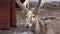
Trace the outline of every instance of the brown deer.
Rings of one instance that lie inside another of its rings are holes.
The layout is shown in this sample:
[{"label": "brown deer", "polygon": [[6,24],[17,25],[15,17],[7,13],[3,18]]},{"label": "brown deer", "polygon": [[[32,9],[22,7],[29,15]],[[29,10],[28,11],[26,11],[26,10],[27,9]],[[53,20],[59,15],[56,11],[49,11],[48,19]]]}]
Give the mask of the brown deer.
[{"label": "brown deer", "polygon": [[[33,10],[32,11],[26,8],[25,6],[23,6],[23,4],[20,2],[20,0],[15,0],[17,4],[21,7],[21,9],[23,9],[26,14],[25,16],[26,16],[26,24],[25,25],[26,28],[28,28],[30,31],[34,32],[35,30],[36,34],[46,34],[46,27],[43,20],[41,18],[40,19],[38,14],[38,10],[42,7],[43,4],[45,3],[43,2],[44,0],[38,0],[38,3],[34,10]],[[34,34],[35,34],[35,33]]]}]

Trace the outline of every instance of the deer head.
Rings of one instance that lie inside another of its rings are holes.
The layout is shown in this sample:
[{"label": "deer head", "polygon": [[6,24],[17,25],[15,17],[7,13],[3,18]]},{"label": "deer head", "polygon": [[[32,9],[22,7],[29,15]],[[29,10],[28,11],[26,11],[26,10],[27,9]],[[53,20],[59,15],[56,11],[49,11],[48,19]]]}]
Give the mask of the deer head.
[{"label": "deer head", "polygon": [[23,5],[20,1],[21,0],[15,0],[17,4],[22,8],[20,9],[23,9],[26,14],[26,26],[25,24],[26,28],[28,28],[32,26],[32,22],[35,22],[36,18],[35,18],[37,14],[39,9],[43,4],[43,0],[38,0],[38,3],[34,10],[32,10],[32,11],[27,8],[24,6]]}]

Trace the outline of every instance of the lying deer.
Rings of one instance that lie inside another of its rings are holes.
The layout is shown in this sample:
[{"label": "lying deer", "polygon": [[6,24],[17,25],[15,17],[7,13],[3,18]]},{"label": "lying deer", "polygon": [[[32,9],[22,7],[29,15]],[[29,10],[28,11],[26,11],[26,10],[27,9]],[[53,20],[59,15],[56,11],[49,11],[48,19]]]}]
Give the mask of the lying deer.
[{"label": "lying deer", "polygon": [[35,34],[34,32],[36,32],[36,34],[46,34],[46,28],[47,30],[46,25],[44,22],[46,22],[40,18],[39,19],[38,11],[42,6],[44,2],[44,0],[39,0],[37,5],[33,11],[32,9],[32,11],[28,9],[24,6],[23,5],[19,0],[15,0],[17,4],[22,8],[20,9],[23,9],[26,14],[25,17],[26,15],[26,22],[25,27],[31,31]]}]

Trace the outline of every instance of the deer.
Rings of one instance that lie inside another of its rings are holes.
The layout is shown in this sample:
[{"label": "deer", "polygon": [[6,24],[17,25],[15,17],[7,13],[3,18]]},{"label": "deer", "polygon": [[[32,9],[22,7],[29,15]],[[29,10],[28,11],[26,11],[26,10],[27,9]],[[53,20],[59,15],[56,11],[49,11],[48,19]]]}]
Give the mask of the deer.
[{"label": "deer", "polygon": [[[23,11],[27,14],[25,16],[27,17],[25,18],[26,22],[25,27],[34,33],[34,34],[47,34],[47,26],[46,28],[47,25],[45,23],[45,19],[44,21],[45,17],[44,19],[40,18],[39,19],[38,11],[42,6],[44,4],[44,0],[38,0],[38,4],[37,5],[34,9],[35,10],[30,10],[24,6],[23,5],[20,0],[15,0],[17,4],[18,4],[21,9],[23,9]],[[35,33],[35,32],[36,32],[37,33]]]},{"label": "deer", "polygon": [[37,13],[39,9],[43,4],[43,1],[45,0],[39,0],[37,5],[33,11],[32,9],[32,11],[28,9],[24,6],[23,5],[20,1],[21,0],[15,0],[17,4],[22,8],[20,9],[23,9],[26,14],[26,23],[25,27],[29,29],[30,29],[33,33],[35,29],[37,33],[38,34],[45,34],[46,33],[45,31],[46,29],[45,30],[45,25],[41,19],[39,18]]}]

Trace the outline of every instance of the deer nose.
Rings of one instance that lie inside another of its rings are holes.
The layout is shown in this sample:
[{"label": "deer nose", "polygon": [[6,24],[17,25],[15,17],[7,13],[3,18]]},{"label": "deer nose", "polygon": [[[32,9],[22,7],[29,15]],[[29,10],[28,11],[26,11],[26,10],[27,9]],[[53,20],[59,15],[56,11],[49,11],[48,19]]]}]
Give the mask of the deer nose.
[{"label": "deer nose", "polygon": [[26,25],[26,28],[29,28],[29,25]]}]

